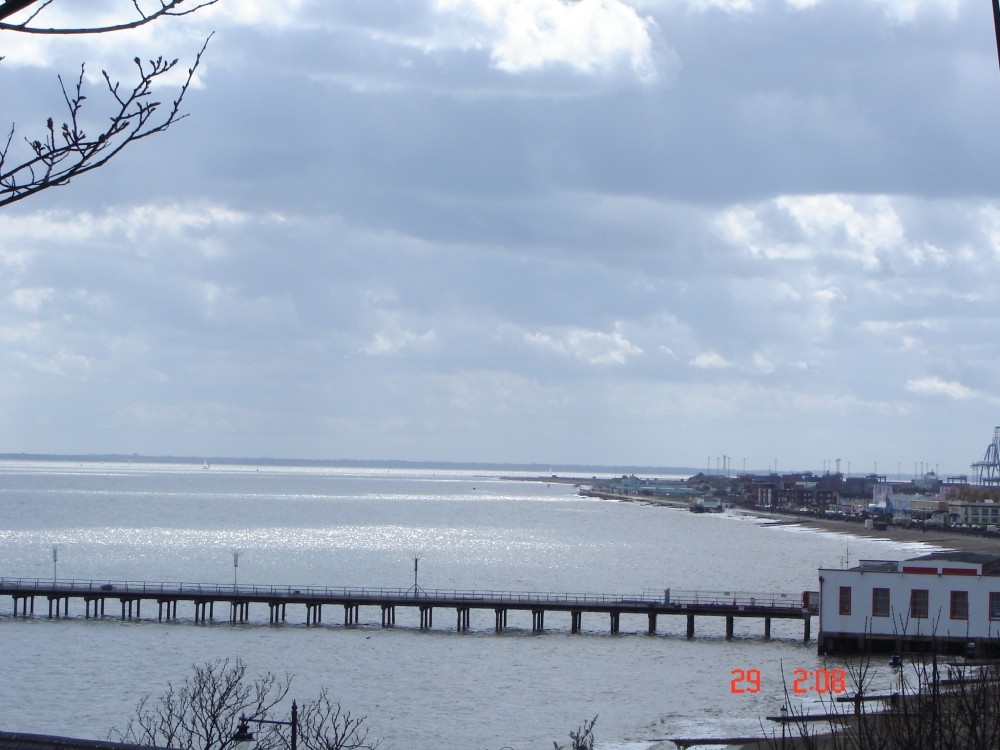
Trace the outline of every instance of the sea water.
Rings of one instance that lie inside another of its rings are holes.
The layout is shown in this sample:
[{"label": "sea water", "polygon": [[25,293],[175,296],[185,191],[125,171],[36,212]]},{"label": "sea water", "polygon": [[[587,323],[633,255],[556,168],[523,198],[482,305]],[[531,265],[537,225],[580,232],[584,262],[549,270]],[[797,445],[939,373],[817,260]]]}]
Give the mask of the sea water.
[{"label": "sea water", "polygon": [[[824,532],[800,526],[762,526],[752,515],[698,514],[653,505],[582,498],[573,485],[504,478],[480,471],[0,461],[0,576],[46,579],[340,586],[624,594],[686,590],[789,593],[817,589],[817,569],[855,563],[860,558],[898,559],[928,548]],[[492,611],[471,611],[471,630],[457,634],[454,611],[436,610],[433,629],[420,631],[417,612],[399,607],[395,628],[381,628],[378,607],[361,607],[359,625],[344,628],[336,606],[324,608],[324,624],[307,627],[304,608],[290,606],[285,624],[270,626],[266,607],[251,608],[249,624],[231,625],[226,610],[211,623],[195,625],[193,605],[180,603],[176,621],[158,622],[154,603],[147,602],[140,621],[121,621],[113,599],[103,619],[83,619],[82,602],[72,601],[68,618],[49,620],[44,600],[31,618],[14,617],[11,600],[0,601],[0,639],[5,667],[0,687],[0,730],[101,739],[126,723],[138,700],[184,680],[195,663],[240,657],[253,673],[292,674],[292,697],[307,701],[324,688],[365,724],[386,750],[547,748],[593,717],[601,750],[646,748],[668,737],[759,735],[786,699],[784,686],[795,670],[833,668],[816,655],[815,639],[804,644],[801,621],[772,621],[772,640],[764,641],[761,620],[736,620],[735,638],[726,641],[724,618],[697,618],[695,638],[686,639],[684,618],[659,617],[657,634],[648,636],[646,617],[622,615],[620,635],[611,635],[607,615],[583,615],[583,633],[570,634],[569,613],[547,613],[544,634],[531,633],[531,613],[509,612],[507,630],[497,635]],[[738,670],[759,670],[761,690],[736,682]],[[791,696],[805,711],[815,707],[822,695]]]}]

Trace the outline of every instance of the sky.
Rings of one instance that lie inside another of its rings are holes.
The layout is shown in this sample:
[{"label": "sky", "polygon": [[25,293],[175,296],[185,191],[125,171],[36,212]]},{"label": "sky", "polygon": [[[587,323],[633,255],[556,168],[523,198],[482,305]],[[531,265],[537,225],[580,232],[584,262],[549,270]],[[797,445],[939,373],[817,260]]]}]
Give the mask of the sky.
[{"label": "sky", "polygon": [[[184,104],[188,117],[160,136],[135,144],[101,170],[0,210],[0,452],[73,453],[715,467],[725,455],[733,470],[841,469],[853,473],[969,473],[1000,423],[1000,77],[990,3],[979,0],[222,0],[210,8],[134,31],[94,37],[36,37],[0,32],[0,123],[14,123],[16,145],[61,113],[58,74],[71,79],[85,60],[92,122],[108,113],[100,70],[128,81],[135,55],[176,57],[187,67],[208,35],[214,33]],[[56,0],[47,21],[79,23],[80,4]],[[84,8],[119,18],[130,11],[125,0],[94,0]]]}]

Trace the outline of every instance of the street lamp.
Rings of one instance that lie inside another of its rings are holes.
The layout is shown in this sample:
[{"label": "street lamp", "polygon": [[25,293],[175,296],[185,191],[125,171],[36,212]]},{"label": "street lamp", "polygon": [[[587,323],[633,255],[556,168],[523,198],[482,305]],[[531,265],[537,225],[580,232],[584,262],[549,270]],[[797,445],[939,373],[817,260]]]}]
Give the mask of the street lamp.
[{"label": "street lamp", "polygon": [[414,583],[412,587],[407,592],[408,595],[411,590],[415,597],[419,597],[423,593],[418,584],[418,569],[419,557],[414,554]]},{"label": "street lamp", "polygon": [[291,726],[291,750],[297,750],[297,734],[298,714],[297,703],[293,701],[291,709],[291,721],[249,718],[244,715],[241,716],[239,725],[237,730],[232,736],[232,741],[238,743],[252,742],[255,738],[253,733],[249,728],[249,723]]}]

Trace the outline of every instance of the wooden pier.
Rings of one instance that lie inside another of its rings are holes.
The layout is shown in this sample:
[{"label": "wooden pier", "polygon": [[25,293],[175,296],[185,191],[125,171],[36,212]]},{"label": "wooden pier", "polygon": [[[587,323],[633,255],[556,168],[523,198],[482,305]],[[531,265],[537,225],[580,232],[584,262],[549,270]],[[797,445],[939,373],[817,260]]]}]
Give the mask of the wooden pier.
[{"label": "wooden pier", "polygon": [[[381,609],[380,626],[394,627],[397,607],[417,609],[420,630],[432,629],[434,610],[452,610],[455,614],[455,631],[470,630],[470,610],[493,610],[495,632],[505,631],[509,611],[531,612],[533,633],[544,632],[547,613],[568,613],[570,633],[581,633],[584,614],[606,617],[611,634],[619,634],[622,615],[645,615],[648,634],[656,634],[659,617],[685,617],[687,638],[694,638],[696,618],[724,618],[726,639],[733,638],[735,618],[762,620],[764,639],[770,639],[772,619],[802,620],[804,641],[810,641],[811,619],[818,611],[804,603],[811,600],[802,594],[688,591],[665,591],[661,594],[620,595],[464,590],[436,590],[351,587],[271,586],[78,580],[50,581],[39,579],[0,578],[0,595],[13,598],[13,617],[36,616],[36,600],[40,600],[38,614],[53,618],[69,617],[71,599],[76,613],[87,619],[117,616],[122,620],[141,619],[141,604],[156,605],[157,621],[178,619],[178,604],[184,604],[194,622],[214,622],[217,604],[230,623],[249,623],[251,605],[267,607],[269,624],[279,624],[287,621],[289,606],[298,609],[306,625],[323,624],[324,607],[343,607],[343,626],[360,625],[362,607]],[[110,601],[114,606],[109,616],[107,606]]]}]

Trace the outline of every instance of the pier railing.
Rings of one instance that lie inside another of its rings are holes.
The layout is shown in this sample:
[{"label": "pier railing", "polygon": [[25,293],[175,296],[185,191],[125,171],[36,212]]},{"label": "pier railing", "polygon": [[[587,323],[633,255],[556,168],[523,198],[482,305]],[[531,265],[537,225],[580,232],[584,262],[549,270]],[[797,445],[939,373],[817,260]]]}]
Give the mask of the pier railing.
[{"label": "pier railing", "polygon": [[174,597],[179,596],[242,597],[304,600],[313,599],[349,599],[357,602],[396,600],[408,601],[433,600],[455,602],[492,602],[515,605],[525,603],[562,606],[577,604],[582,606],[721,607],[771,608],[787,610],[803,608],[802,594],[763,592],[680,590],[646,590],[638,594],[565,593],[478,589],[439,589],[376,587],[338,587],[307,585],[250,585],[207,583],[130,581],[126,580],[61,580],[0,577],[0,589],[14,589],[25,593],[36,591],[39,595],[54,594],[112,596]]},{"label": "pier railing", "polygon": [[610,633],[619,634],[621,615],[646,615],[648,634],[655,634],[658,616],[686,617],[687,638],[693,638],[696,617],[725,618],[725,638],[733,639],[735,618],[756,618],[764,622],[764,639],[770,639],[772,619],[795,619],[804,621],[803,640],[810,640],[810,620],[816,614],[812,592],[801,595],[757,592],[648,589],[636,594],[566,593],[477,589],[441,589],[296,585],[264,585],[113,580],[41,579],[0,577],[0,594],[13,598],[14,617],[34,615],[36,598],[48,599],[48,618],[68,616],[71,599],[84,600],[84,617],[104,617],[108,600],[119,600],[122,620],[139,618],[143,601],[154,600],[158,619],[176,619],[178,602],[193,603],[195,623],[213,620],[215,604],[229,605],[231,623],[248,623],[250,605],[267,605],[270,624],[284,623],[289,605],[305,609],[306,625],[321,624],[323,606],[342,606],[345,626],[358,625],[360,607],[380,607],[382,627],[394,627],[397,607],[419,610],[421,631],[432,627],[434,609],[454,608],[457,631],[469,630],[471,610],[493,610],[496,633],[506,630],[508,611],[531,612],[533,633],[543,632],[546,612],[570,613],[570,633],[580,633],[583,614],[610,616]]}]

